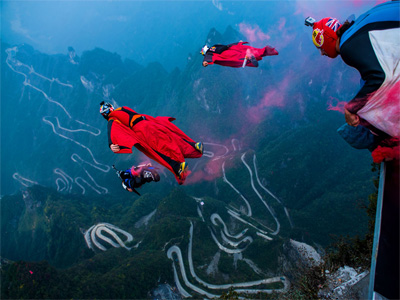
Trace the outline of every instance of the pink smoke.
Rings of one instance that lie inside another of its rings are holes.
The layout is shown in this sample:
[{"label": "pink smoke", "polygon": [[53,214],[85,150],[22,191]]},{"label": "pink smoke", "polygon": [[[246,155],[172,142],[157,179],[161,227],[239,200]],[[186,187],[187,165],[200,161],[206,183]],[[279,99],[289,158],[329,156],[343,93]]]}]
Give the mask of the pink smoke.
[{"label": "pink smoke", "polygon": [[360,7],[364,9],[364,8],[369,6],[372,5],[371,8],[374,6],[381,4],[385,2],[388,2],[388,0],[377,0],[373,1],[357,0],[352,0],[348,2],[352,3],[356,8]]},{"label": "pink smoke", "polygon": [[355,7],[358,7],[363,5],[363,0],[354,0],[350,1]]},{"label": "pink smoke", "polygon": [[279,22],[278,23],[278,30],[283,30],[286,24],[286,19],[284,18],[280,18]]},{"label": "pink smoke", "polygon": [[248,110],[246,113],[247,120],[254,124],[260,123],[265,117],[269,111],[268,108],[275,107],[285,107],[285,99],[289,85],[292,79],[292,76],[288,76],[282,80],[278,87],[275,88],[266,92],[261,100],[257,105],[250,108]]},{"label": "pink smoke", "polygon": [[[224,141],[211,141],[207,138],[207,142],[225,146],[225,147],[209,145],[205,144],[205,151],[210,151],[214,153],[214,157],[204,157],[200,159],[197,166],[186,180],[185,185],[195,184],[202,181],[212,181],[222,176],[222,165],[225,161],[224,167],[227,172],[232,166],[233,161],[229,158],[235,157],[240,153],[239,146],[233,146],[231,141],[235,138],[246,143],[246,138],[249,132],[267,117],[272,108],[283,108],[287,105],[289,100],[296,107],[296,111],[302,113],[304,104],[303,99],[301,94],[293,95],[291,87],[297,82],[295,73],[289,73],[280,83],[271,88],[267,89],[257,104],[249,108],[243,108],[239,115],[246,118],[246,125],[239,131],[234,133]],[[189,170],[192,165],[189,160]],[[230,150],[225,154],[227,148]]]},{"label": "pink smoke", "polygon": [[270,36],[262,31],[257,24],[256,26],[255,24],[254,28],[250,25],[244,23],[240,23],[239,25],[239,29],[242,34],[246,37],[247,41],[252,42],[269,40]]},{"label": "pink smoke", "polygon": [[[222,165],[225,161],[225,170],[229,169],[232,164],[232,160],[229,159],[237,154],[239,149],[235,149],[232,145],[232,139],[235,139],[235,136],[240,136],[240,133],[236,133],[232,136],[223,141],[215,141],[207,140],[207,143],[205,145],[205,151],[214,153],[214,157],[208,157],[204,156],[199,160],[199,164],[197,166],[187,178],[185,184],[186,185],[194,184],[203,181],[212,181],[216,179],[222,177]],[[191,164],[189,160],[189,170]]]},{"label": "pink smoke", "polygon": [[270,27],[269,32],[270,35],[274,37],[275,43],[274,41],[274,46],[279,49],[282,49],[289,45],[293,45],[293,41],[296,40],[296,30],[293,28],[291,28],[286,25],[287,21],[286,18],[283,17],[279,19],[277,24]]},{"label": "pink smoke", "polygon": [[269,40],[270,38],[271,37],[267,34],[262,32],[262,31],[258,31],[260,32],[257,32],[257,36],[259,40],[263,41],[264,40]]},{"label": "pink smoke", "polygon": [[268,28],[268,32],[263,32],[257,24],[253,26],[242,22],[239,25],[240,32],[246,37],[247,41],[251,43],[258,42],[263,42],[271,40],[274,40],[274,44],[272,46],[278,49],[278,51],[290,44],[296,39],[296,35],[294,30],[287,28],[286,23],[286,18],[280,18],[277,23]]},{"label": "pink smoke", "polygon": [[256,40],[255,29],[253,29],[249,26],[245,24],[241,23],[239,26],[240,31],[244,36],[245,34],[246,39],[250,42],[255,42]]},{"label": "pink smoke", "polygon": [[222,160],[210,160],[199,170],[194,171],[186,180],[185,185],[194,184],[201,181],[211,181],[222,176]]},{"label": "pink smoke", "polygon": [[327,103],[328,107],[327,106],[327,110],[337,111],[342,113],[344,114],[345,105],[348,103],[344,101],[337,101],[339,100],[332,97],[331,96]]}]

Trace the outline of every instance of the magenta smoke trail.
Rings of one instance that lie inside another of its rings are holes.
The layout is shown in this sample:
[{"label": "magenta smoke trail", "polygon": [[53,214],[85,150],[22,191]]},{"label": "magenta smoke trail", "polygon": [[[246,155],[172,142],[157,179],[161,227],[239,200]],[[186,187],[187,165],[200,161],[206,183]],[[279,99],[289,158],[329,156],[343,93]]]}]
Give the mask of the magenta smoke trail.
[{"label": "magenta smoke trail", "polygon": [[255,24],[254,29],[251,25],[244,23],[240,23],[239,25],[239,29],[242,34],[246,37],[249,42],[264,41],[270,40],[270,36],[262,31],[257,24],[256,26]]},{"label": "magenta smoke trail", "polygon": [[[336,99],[332,97],[329,98],[331,99],[327,102],[327,106],[328,104],[327,110],[332,111],[336,111],[340,112],[344,114],[344,109],[347,102],[343,101],[339,101]],[[336,102],[335,104],[333,103],[334,101]]]},{"label": "magenta smoke trail", "polygon": [[286,19],[284,18],[280,18],[279,22],[278,23],[278,30],[283,30],[286,24]]},{"label": "magenta smoke trail", "polygon": [[[202,169],[196,171],[191,173],[186,180],[185,185],[195,184],[195,183],[203,181],[211,181],[219,177],[221,177],[222,173],[221,167],[223,160],[209,160]],[[207,158],[202,158],[205,159]]]},{"label": "magenta smoke trail", "polygon": [[214,157],[208,157],[204,156],[198,160],[193,160],[189,160],[189,169],[196,164],[196,161],[199,163],[196,169],[188,176],[186,180],[185,185],[195,184],[202,181],[212,181],[218,178],[222,178],[222,165],[225,161],[225,170],[232,167],[232,160],[230,160],[235,154],[240,149],[233,149],[232,144],[232,139],[236,139],[236,135],[240,140],[240,133],[236,133],[232,136],[223,141],[219,140],[206,140],[205,150],[214,153]]},{"label": "magenta smoke trail", "polygon": [[281,81],[278,87],[271,89],[267,90],[264,95],[260,102],[255,106],[249,108],[245,113],[248,121],[254,124],[260,123],[266,116],[269,112],[268,108],[274,107],[278,107],[283,108],[285,105],[285,100],[287,97],[287,93],[289,86],[292,81],[292,77],[293,76],[289,75]]},{"label": "magenta smoke trail", "polygon": [[272,44],[271,46],[277,48],[278,52],[287,46],[291,44],[296,37],[295,33],[294,28],[288,28],[286,25],[286,18],[280,18],[274,25],[269,28],[267,32],[263,32],[259,25],[251,25],[243,22],[239,24],[239,30],[246,38],[248,42],[253,43],[258,43],[254,46],[263,46],[267,45],[267,42]]}]

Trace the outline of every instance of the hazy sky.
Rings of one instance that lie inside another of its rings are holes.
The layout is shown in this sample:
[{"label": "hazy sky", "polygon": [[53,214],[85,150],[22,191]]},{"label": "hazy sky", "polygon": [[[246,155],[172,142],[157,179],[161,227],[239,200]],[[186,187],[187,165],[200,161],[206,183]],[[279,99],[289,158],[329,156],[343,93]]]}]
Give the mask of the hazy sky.
[{"label": "hazy sky", "polygon": [[49,54],[66,53],[68,46],[73,46],[79,55],[84,51],[99,47],[132,59],[142,64],[146,64],[152,61],[160,61],[169,71],[176,65],[181,66],[185,64],[189,53],[198,52],[203,45],[212,26],[222,33],[228,25],[249,35],[246,37],[253,38],[252,43],[267,44],[275,46],[281,42],[280,31],[290,30],[294,34],[311,30],[303,25],[305,17],[310,15],[317,19],[329,16],[337,17],[342,20],[352,14],[357,16],[383,0],[305,1],[220,1],[216,0],[198,1],[76,1],[35,1],[1,0],[1,39],[10,44],[28,43],[38,50]]}]

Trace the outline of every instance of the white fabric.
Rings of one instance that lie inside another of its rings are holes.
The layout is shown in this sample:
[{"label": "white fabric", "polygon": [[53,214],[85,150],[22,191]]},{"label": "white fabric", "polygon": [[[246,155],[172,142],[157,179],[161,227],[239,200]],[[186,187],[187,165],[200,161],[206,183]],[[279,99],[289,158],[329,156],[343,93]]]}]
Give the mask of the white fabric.
[{"label": "white fabric", "polygon": [[209,48],[206,44],[202,49],[203,53],[204,56]]},{"label": "white fabric", "polygon": [[400,49],[400,28],[372,31],[368,33],[378,60],[386,75],[385,80],[381,87],[371,95],[366,104],[363,108],[359,110],[357,114],[377,128],[385,132],[394,137],[400,137]]}]

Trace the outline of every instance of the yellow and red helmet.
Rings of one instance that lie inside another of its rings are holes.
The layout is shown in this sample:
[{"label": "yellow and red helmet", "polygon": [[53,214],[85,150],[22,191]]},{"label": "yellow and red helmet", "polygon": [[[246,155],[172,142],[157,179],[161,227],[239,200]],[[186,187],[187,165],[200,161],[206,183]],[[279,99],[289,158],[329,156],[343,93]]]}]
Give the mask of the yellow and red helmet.
[{"label": "yellow and red helmet", "polygon": [[341,26],[340,22],[336,18],[328,18],[321,19],[321,20],[313,24],[313,30],[312,37],[314,45],[318,48],[324,50],[327,55],[332,58],[335,58],[338,54],[336,50],[336,43],[338,38],[336,32]]}]

